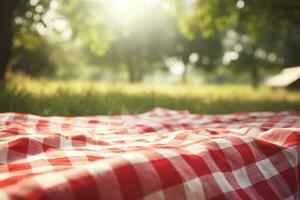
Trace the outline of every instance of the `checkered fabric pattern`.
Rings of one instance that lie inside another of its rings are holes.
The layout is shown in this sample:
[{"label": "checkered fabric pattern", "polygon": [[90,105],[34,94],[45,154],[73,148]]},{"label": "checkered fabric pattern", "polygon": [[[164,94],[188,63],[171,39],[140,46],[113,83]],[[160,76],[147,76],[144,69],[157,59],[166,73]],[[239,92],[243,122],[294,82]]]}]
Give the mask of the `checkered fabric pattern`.
[{"label": "checkered fabric pattern", "polygon": [[186,111],[175,111],[157,108],[149,112],[137,115],[103,116],[69,117],[44,117],[27,114],[15,113],[6,113],[0,114],[0,199],[92,199],[110,200],[119,199],[144,199],[148,200],[173,199],[286,199],[300,199],[300,169],[299,165],[300,137],[300,113],[294,112],[284,112],[274,113],[268,112],[240,113],[225,115],[201,115],[191,114]]}]

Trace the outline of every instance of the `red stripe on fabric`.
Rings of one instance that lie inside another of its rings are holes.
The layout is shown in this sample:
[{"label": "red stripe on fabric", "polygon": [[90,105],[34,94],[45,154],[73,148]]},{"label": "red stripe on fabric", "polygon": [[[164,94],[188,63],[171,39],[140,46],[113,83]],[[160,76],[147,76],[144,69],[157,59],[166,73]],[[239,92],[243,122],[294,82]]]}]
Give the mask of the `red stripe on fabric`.
[{"label": "red stripe on fabric", "polygon": [[152,132],[156,131],[156,129],[152,127],[145,125],[138,125],[136,126],[140,128],[145,132]]},{"label": "red stripe on fabric", "polygon": [[27,158],[27,154],[25,153],[20,153],[13,150],[9,149],[7,155],[7,164],[11,163],[12,162],[19,160],[23,160]]},{"label": "red stripe on fabric", "polygon": [[180,184],[182,181],[179,174],[176,170],[174,166],[172,164],[168,159],[161,159],[157,160],[151,161],[151,163],[159,175],[161,182],[162,187],[165,188],[171,187],[175,185]]},{"label": "red stripe on fabric", "polygon": [[260,182],[253,185],[253,186],[259,194],[264,199],[280,200],[280,199],[272,189],[269,185],[267,180]]},{"label": "red stripe on fabric", "polygon": [[72,146],[74,147],[79,146],[83,146],[87,145],[83,143],[86,143],[88,139],[85,135],[81,134],[77,134],[79,135],[73,135],[68,138],[68,139],[72,141]]},{"label": "red stripe on fabric", "polygon": [[105,157],[95,156],[87,156],[87,159],[91,162],[97,161],[102,159]]},{"label": "red stripe on fabric", "polygon": [[86,176],[81,176],[75,179],[71,177],[69,178],[68,182],[71,188],[73,195],[74,196],[76,200],[87,200],[85,199],[92,200],[100,200],[99,192],[95,181],[93,177],[90,174],[86,173]]},{"label": "red stripe on fabric", "polygon": [[187,155],[189,154],[183,154],[182,157],[189,165],[199,177],[208,174],[212,173],[211,172],[208,166],[205,162],[200,156],[196,155],[191,155],[193,154]]},{"label": "red stripe on fabric", "polygon": [[114,172],[117,177],[121,190],[123,195],[122,195],[124,200],[129,200],[141,198],[143,195],[143,193],[142,188],[135,170],[133,166],[127,161],[123,160],[126,164],[125,166],[118,167],[114,169]]},{"label": "red stripe on fabric", "polygon": [[10,172],[20,171],[20,170],[22,171],[31,169],[31,165],[28,163],[22,163],[18,164],[8,164],[7,167]]},{"label": "red stripe on fabric", "polygon": [[2,188],[9,186],[9,185],[13,185],[23,179],[28,179],[35,174],[31,173],[33,172],[28,171],[27,170],[25,175],[25,173],[21,175],[15,175],[8,178],[0,181],[0,187],[4,187]]},{"label": "red stripe on fabric", "polygon": [[33,191],[35,192],[27,195],[26,194],[26,198],[21,199],[24,200],[43,200],[41,199],[49,200],[47,199],[51,200],[52,198],[51,199],[46,197],[45,195],[46,195],[45,193],[46,191],[40,188],[39,190]]},{"label": "red stripe on fabric", "polygon": [[207,129],[205,129],[206,131],[212,135],[218,135],[220,133],[219,130]]},{"label": "red stripe on fabric", "polygon": [[296,132],[291,132],[284,142],[284,145],[289,146],[293,146],[300,143],[300,135]]},{"label": "red stripe on fabric", "polygon": [[100,124],[100,121],[95,119],[90,119],[92,120],[88,120],[88,123],[91,124]]},{"label": "red stripe on fabric", "polygon": [[269,157],[278,153],[281,151],[282,151],[282,147],[279,146],[269,142],[258,139],[257,140],[256,138],[255,143],[261,152],[267,157]]},{"label": "red stripe on fabric", "polygon": [[221,171],[223,172],[230,171],[232,170],[227,158],[222,150],[209,150],[209,152],[214,161],[220,170]]},{"label": "red stripe on fabric", "polygon": [[243,189],[239,189],[235,191],[239,196],[242,200],[252,200],[251,196],[250,198],[249,196]]},{"label": "red stripe on fabric", "polygon": [[187,129],[191,128],[191,125],[187,123],[183,123],[181,124],[180,124],[182,128]]},{"label": "red stripe on fabric", "polygon": [[45,146],[43,147],[45,148],[44,151],[46,151],[53,148],[55,149],[59,149],[60,148],[60,144],[61,136],[62,135],[56,134],[52,135],[46,135],[48,136],[44,138],[43,142]]},{"label": "red stripe on fabric", "polygon": [[163,127],[170,131],[174,130],[174,127],[170,124],[162,124]]},{"label": "red stripe on fabric", "polygon": [[208,198],[211,200],[223,200],[227,199],[225,195],[223,194],[221,194],[217,196],[212,198]]},{"label": "red stripe on fabric", "polygon": [[28,138],[20,138],[13,140],[14,141],[8,143],[9,150],[11,151],[12,150],[17,152],[26,153],[27,153],[28,149],[28,144],[30,139]]},{"label": "red stripe on fabric", "polygon": [[298,188],[300,179],[299,175],[299,173],[297,178],[297,170],[294,169],[294,168],[290,168],[280,173],[281,176],[285,181],[291,191],[292,194],[296,193]]},{"label": "red stripe on fabric", "polygon": [[36,125],[37,129],[38,128],[48,127],[49,125],[49,121],[47,120],[41,119],[40,121],[39,119]]},{"label": "red stripe on fabric", "polygon": [[17,128],[8,128],[1,131],[4,132],[15,135],[26,135],[26,132],[24,130]]},{"label": "red stripe on fabric", "polygon": [[256,160],[252,151],[250,147],[249,148],[250,143],[243,143],[245,144],[234,145],[234,148],[241,154],[241,158],[243,159],[245,165],[248,165],[253,163],[257,161]]},{"label": "red stripe on fabric", "polygon": [[50,151],[54,151],[57,149],[53,147],[45,144],[46,143],[43,143],[42,148],[43,148],[43,152],[45,153],[49,153]]},{"label": "red stripe on fabric", "polygon": [[59,157],[61,158],[56,158],[48,159],[48,162],[51,163],[52,166],[72,166],[72,164],[68,158],[66,157]]}]

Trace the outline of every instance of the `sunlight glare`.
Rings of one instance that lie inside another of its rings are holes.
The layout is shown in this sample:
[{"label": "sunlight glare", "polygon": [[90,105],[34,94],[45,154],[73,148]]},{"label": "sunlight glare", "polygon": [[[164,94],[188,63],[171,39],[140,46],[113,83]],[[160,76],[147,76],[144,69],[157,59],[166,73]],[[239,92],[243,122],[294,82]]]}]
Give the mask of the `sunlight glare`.
[{"label": "sunlight glare", "polygon": [[147,12],[147,10],[151,10],[158,2],[157,0],[142,0],[144,1],[138,0],[112,0],[107,4],[109,4],[107,12],[109,13],[109,15],[113,20],[115,24],[120,25],[126,28],[127,28],[133,24],[137,21],[143,19],[143,18]]},{"label": "sunlight glare", "polygon": [[238,0],[236,4],[236,5],[238,9],[242,9],[245,5],[245,2],[242,0]]},{"label": "sunlight glare", "polygon": [[113,18],[119,23],[124,26],[129,26],[131,22],[135,17],[137,10],[137,9],[134,5],[134,0],[114,0],[110,2],[110,7],[109,11]]},{"label": "sunlight glare", "polygon": [[156,4],[157,0],[145,0],[146,5],[150,7],[154,6]]},{"label": "sunlight glare", "polygon": [[222,62],[223,62],[224,65],[226,65],[230,64],[231,61],[236,60],[239,58],[239,53],[235,51],[228,51],[224,53]]},{"label": "sunlight glare", "polygon": [[180,60],[176,58],[172,57],[174,58],[170,58],[166,60],[166,65],[168,66],[169,70],[169,71],[172,75],[179,76],[183,74],[185,69],[185,67],[184,63]]}]

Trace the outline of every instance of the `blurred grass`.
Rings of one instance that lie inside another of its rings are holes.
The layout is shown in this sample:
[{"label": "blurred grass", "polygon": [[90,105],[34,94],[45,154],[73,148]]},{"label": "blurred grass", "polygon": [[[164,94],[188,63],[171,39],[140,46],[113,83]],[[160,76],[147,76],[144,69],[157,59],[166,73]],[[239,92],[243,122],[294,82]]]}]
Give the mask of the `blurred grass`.
[{"label": "blurred grass", "polygon": [[125,114],[140,113],[148,111],[157,106],[173,109],[182,110],[188,110],[193,113],[203,113],[207,114],[226,113],[250,111],[274,111],[293,110],[300,111],[300,92],[296,91],[292,92],[284,90],[273,90],[263,87],[256,89],[246,86],[226,85],[222,86],[190,85],[148,85],[144,84],[140,85],[101,83],[82,81],[62,81],[42,79],[30,79],[21,77],[12,78],[1,84],[0,97],[0,112],[20,112],[44,115],[61,115],[70,116],[74,115]]}]

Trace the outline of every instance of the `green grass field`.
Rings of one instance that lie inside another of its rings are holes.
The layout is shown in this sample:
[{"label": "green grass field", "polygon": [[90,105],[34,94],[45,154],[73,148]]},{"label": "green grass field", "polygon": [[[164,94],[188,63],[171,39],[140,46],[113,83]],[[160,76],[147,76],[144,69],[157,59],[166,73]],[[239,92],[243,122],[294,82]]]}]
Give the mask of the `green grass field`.
[{"label": "green grass field", "polygon": [[152,86],[148,85],[112,84],[78,81],[61,81],[47,80],[39,79],[18,78],[10,79],[1,85],[0,98],[0,112],[20,112],[44,115],[64,115],[68,116],[77,115],[124,114],[140,113],[151,110],[156,106],[180,110],[188,110],[193,113],[212,114],[251,111],[267,111],[300,110],[300,91],[291,92],[283,90],[273,90],[261,87],[255,90],[248,86],[235,86],[231,85],[217,86],[193,85],[156,85]]}]

